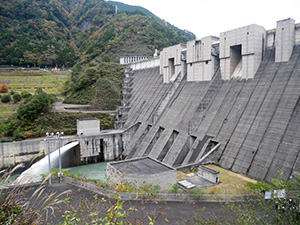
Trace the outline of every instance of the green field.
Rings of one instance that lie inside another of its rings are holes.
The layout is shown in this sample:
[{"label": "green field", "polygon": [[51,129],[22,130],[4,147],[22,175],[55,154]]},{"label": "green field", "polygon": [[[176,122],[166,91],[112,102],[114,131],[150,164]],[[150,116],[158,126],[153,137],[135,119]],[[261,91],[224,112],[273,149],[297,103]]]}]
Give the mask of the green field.
[{"label": "green field", "polygon": [[[59,88],[60,89],[70,73],[71,72],[53,72],[27,71],[2,71],[0,74],[0,85],[4,83],[9,87],[9,93],[12,89],[16,92],[29,91],[27,92],[34,93],[37,88],[42,88],[45,93],[52,94],[60,94]],[[18,106],[12,103],[6,104],[0,103],[0,120],[7,118],[8,116],[12,114],[14,109],[17,110]]]},{"label": "green field", "polygon": [[29,92],[34,93],[37,88],[42,88],[46,93],[51,94],[59,94],[59,89],[63,84],[67,78],[70,72],[50,72],[28,71],[16,71],[10,72],[0,72],[0,84],[5,83],[8,87],[8,88],[18,92],[25,90]]},{"label": "green field", "polygon": [[5,119],[10,115],[12,114],[15,107],[17,108],[15,104],[0,104],[0,120]]}]

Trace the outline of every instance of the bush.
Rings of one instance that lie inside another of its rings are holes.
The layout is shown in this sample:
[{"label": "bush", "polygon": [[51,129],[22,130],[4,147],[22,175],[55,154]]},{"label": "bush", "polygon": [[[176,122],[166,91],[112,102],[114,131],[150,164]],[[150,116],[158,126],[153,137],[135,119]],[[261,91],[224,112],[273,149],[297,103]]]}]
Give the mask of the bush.
[{"label": "bush", "polygon": [[33,95],[27,91],[23,91],[22,90],[21,95],[23,99],[28,98]]},{"label": "bush", "polygon": [[3,83],[0,87],[0,93],[7,93],[8,91],[8,87]]},{"label": "bush", "polygon": [[87,65],[90,67],[93,67],[97,65],[93,62],[91,62]]},{"label": "bush", "polygon": [[1,99],[1,100],[3,103],[7,103],[11,101],[11,97],[8,93],[7,95],[3,95]]},{"label": "bush", "polygon": [[111,60],[109,56],[105,55],[104,55],[102,59],[104,63],[105,62],[110,62]]},{"label": "bush", "polygon": [[26,100],[25,102],[21,104],[17,112],[18,118],[22,119],[22,118],[28,121],[32,121],[38,117],[38,115],[48,108],[48,106],[52,103],[50,99],[48,94],[38,89],[37,88],[36,94],[27,99]]},{"label": "bush", "polygon": [[13,100],[15,103],[19,102],[22,98],[20,94],[17,93],[13,95]]}]

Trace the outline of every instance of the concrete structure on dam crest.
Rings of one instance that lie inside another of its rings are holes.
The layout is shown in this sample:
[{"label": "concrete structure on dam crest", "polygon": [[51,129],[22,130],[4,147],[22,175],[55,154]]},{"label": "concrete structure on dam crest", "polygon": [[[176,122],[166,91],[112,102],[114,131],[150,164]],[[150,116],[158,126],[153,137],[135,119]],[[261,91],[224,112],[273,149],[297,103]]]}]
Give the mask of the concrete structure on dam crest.
[{"label": "concrete structure on dam crest", "polygon": [[[165,48],[155,58],[135,62],[127,65],[123,82],[121,106],[117,108],[116,130],[108,132],[102,131],[97,135],[77,136],[73,140],[79,140],[81,161],[90,162],[100,160],[112,160],[119,158],[133,160],[147,157],[175,169],[184,171],[209,162],[215,162],[226,168],[260,180],[271,181],[272,178],[280,178],[279,172],[283,171],[288,177],[297,175],[300,168],[300,26],[292,19],[278,21],[275,29],[267,30],[258,25],[251,25],[220,33],[220,37],[211,36]],[[15,154],[10,150],[8,144],[0,144],[1,163],[8,162],[11,155],[28,155],[28,147],[24,153],[25,142],[21,144],[14,143]],[[37,150],[45,144],[38,144],[31,149]]]}]

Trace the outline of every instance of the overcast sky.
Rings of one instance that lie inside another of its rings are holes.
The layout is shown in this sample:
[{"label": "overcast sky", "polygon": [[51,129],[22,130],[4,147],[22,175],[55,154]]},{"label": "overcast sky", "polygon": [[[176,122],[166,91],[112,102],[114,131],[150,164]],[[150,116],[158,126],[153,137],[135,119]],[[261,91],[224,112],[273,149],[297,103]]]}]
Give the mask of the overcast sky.
[{"label": "overcast sky", "polygon": [[276,21],[288,18],[293,18],[298,23],[300,23],[300,0],[226,0],[185,0],[181,1],[175,0],[114,0],[131,5],[141,6],[147,9],[159,17],[176,26],[181,29],[185,29],[191,31],[199,38],[205,37],[210,35],[219,36],[220,32],[222,32],[241,27],[253,24],[262,25],[266,30],[276,28]]}]

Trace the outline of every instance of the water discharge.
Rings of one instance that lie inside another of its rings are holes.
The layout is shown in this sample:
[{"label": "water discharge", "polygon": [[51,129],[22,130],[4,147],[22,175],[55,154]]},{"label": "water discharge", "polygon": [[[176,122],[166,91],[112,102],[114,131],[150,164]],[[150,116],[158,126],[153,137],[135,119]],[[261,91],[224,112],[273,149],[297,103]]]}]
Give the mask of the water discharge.
[{"label": "water discharge", "polygon": [[[39,161],[35,163],[21,174],[16,181],[17,184],[25,184],[39,182],[42,180],[42,174],[49,174],[49,169],[48,156],[47,154],[44,158]],[[59,149],[57,149],[57,150],[51,153],[50,156],[50,160],[51,168],[58,168],[59,166]],[[71,149],[78,145],[80,143],[77,141],[70,143],[60,148],[61,152],[61,158],[63,159],[65,154]]]}]

